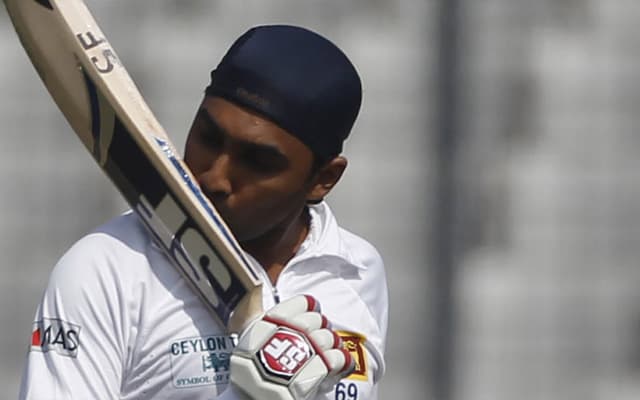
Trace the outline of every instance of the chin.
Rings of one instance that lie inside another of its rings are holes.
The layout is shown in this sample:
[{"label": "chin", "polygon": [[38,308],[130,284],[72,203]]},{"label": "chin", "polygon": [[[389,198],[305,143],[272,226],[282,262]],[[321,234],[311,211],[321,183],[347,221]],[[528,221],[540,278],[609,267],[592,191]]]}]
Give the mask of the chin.
[{"label": "chin", "polygon": [[259,239],[265,235],[264,230],[256,230],[249,227],[243,226],[245,227],[241,227],[235,226],[237,227],[230,227],[231,230],[234,236],[239,243],[248,243]]},{"label": "chin", "polygon": [[222,218],[234,237],[238,242],[244,242],[250,240],[258,236],[253,234],[248,230],[241,224],[236,223],[233,219],[229,218],[225,218],[225,216],[221,215]]},{"label": "chin", "polygon": [[260,237],[260,235],[255,233],[251,233],[241,232],[237,234],[232,230],[237,241],[242,244],[243,243],[247,243],[252,241]]}]

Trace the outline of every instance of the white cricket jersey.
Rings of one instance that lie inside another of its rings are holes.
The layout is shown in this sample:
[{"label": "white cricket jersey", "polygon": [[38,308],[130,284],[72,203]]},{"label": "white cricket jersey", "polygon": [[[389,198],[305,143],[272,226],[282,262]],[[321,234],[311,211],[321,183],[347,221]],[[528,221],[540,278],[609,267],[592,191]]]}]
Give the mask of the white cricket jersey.
[{"label": "white cricket jersey", "polygon": [[[78,241],[60,260],[54,269],[33,323],[30,345],[21,385],[20,399],[234,399],[232,390],[223,394],[229,383],[229,357],[234,345],[223,328],[209,313],[201,301],[152,240],[136,215],[128,213],[113,220]],[[377,398],[377,385],[384,372],[384,351],[387,328],[388,299],[384,267],[378,252],[365,240],[339,227],[326,202],[310,207],[311,229],[300,250],[282,271],[274,288],[264,273],[264,310],[272,307],[278,298],[283,300],[298,294],[310,294],[319,300],[323,312],[340,333],[346,346],[357,361],[356,372],[336,385],[332,392],[318,395],[317,399],[360,400]]]}]

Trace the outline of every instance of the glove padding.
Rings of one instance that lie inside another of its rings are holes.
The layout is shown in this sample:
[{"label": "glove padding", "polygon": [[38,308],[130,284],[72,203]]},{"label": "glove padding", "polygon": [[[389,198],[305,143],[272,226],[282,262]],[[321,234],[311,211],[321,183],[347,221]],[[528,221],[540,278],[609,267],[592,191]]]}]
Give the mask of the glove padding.
[{"label": "glove padding", "polygon": [[355,367],[355,362],[348,351],[344,350],[339,336],[330,329],[327,319],[320,312],[319,303],[311,296],[299,295],[276,305],[245,330],[231,356],[231,384],[254,400],[303,400],[312,398],[318,391],[323,392],[331,389],[337,381],[350,374]]}]

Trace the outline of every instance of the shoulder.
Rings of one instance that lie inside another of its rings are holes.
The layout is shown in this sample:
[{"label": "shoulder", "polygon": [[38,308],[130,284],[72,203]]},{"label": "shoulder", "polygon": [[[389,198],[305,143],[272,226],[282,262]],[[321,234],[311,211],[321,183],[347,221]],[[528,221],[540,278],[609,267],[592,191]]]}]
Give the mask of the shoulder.
[{"label": "shoulder", "polygon": [[324,255],[335,256],[344,259],[357,268],[362,270],[366,270],[370,273],[384,274],[384,265],[382,257],[374,245],[359,235],[352,232],[340,226],[328,204],[324,202],[319,204],[312,206],[312,230],[316,247],[316,251]]},{"label": "shoulder", "polygon": [[89,294],[90,288],[100,285],[102,289],[106,289],[103,283],[108,282],[115,284],[127,279],[127,275],[135,274],[135,268],[127,268],[138,264],[146,259],[146,250],[150,243],[150,239],[136,216],[132,214],[125,214],[113,219],[89,233],[72,245],[60,259],[52,271],[50,282],[50,286],[61,287],[72,292],[78,290]]},{"label": "shoulder", "polygon": [[67,258],[91,258],[120,256],[128,254],[141,254],[145,252],[150,243],[150,237],[147,233],[136,215],[131,213],[126,213],[115,218],[96,228],[76,242],[67,252],[63,257],[63,260]]},{"label": "shoulder", "polygon": [[137,252],[144,252],[147,247],[151,242],[151,238],[137,215],[131,212],[126,213],[114,218],[102,225],[96,228],[81,240],[90,242],[94,241],[99,242],[112,242],[112,244],[118,243],[123,246],[127,247],[130,251]]},{"label": "shoulder", "polygon": [[344,245],[343,248],[349,261],[355,265],[355,266],[362,267],[373,272],[383,273],[384,265],[383,259],[376,247],[367,240],[360,236],[344,228],[340,227],[338,230],[340,238]]}]

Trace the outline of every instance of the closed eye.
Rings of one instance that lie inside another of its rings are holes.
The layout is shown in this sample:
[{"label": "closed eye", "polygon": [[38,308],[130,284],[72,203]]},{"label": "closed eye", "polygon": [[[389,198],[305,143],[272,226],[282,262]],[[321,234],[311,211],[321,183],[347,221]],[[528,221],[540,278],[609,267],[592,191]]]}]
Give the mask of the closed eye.
[{"label": "closed eye", "polygon": [[288,159],[278,150],[271,146],[250,143],[242,142],[241,159],[244,164],[257,172],[264,173],[273,173],[285,169],[289,163]]},{"label": "closed eye", "polygon": [[197,125],[200,141],[206,145],[216,148],[223,147],[225,136],[224,132],[210,116],[205,109],[200,109],[197,114]]}]

